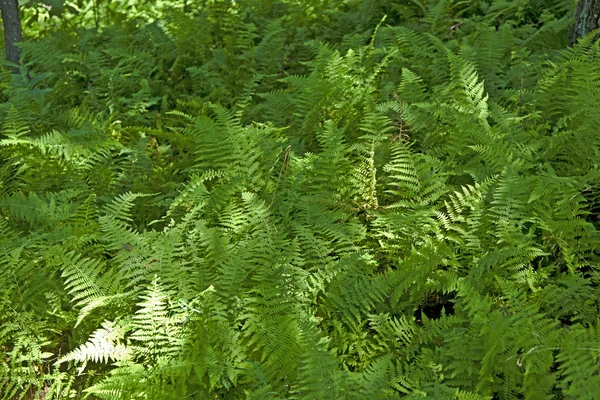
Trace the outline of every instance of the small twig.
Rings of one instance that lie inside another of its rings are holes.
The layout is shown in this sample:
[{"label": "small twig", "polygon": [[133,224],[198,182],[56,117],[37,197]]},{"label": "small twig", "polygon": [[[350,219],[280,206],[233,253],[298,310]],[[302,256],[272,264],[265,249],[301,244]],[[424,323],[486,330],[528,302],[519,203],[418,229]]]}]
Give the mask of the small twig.
[{"label": "small twig", "polygon": [[459,22],[455,24],[451,26],[450,26],[448,30],[451,31],[459,27],[463,24],[463,22]]}]

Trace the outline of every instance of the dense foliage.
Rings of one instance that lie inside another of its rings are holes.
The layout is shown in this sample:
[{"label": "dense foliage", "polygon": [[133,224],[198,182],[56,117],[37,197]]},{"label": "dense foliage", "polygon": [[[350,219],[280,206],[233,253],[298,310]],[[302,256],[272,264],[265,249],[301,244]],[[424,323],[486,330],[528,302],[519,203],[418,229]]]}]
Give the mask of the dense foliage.
[{"label": "dense foliage", "polygon": [[600,241],[598,214],[600,207],[600,45],[591,34],[567,48],[569,26],[573,23],[574,2],[537,0],[461,1],[322,0],[83,1],[63,2],[34,3],[24,9],[23,65],[18,76],[3,68],[0,113],[0,399],[98,398],[103,399],[593,399],[600,391]]}]

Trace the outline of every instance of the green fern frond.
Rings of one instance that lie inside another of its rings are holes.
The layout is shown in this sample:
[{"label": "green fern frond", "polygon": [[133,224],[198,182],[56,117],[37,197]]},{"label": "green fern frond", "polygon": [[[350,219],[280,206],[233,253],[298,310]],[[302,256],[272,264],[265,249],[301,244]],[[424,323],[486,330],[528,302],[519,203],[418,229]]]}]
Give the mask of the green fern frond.
[{"label": "green fern frond", "polygon": [[170,311],[168,293],[164,291],[156,278],[151,284],[145,293],[140,296],[141,302],[137,304],[139,308],[133,318],[133,331],[130,337],[137,357],[146,357],[147,360],[153,360],[160,357],[172,356],[181,350],[180,333],[180,328],[177,320],[174,319]]},{"label": "green fern frond", "polygon": [[131,211],[134,205],[134,201],[138,198],[150,196],[149,194],[145,194],[137,193],[127,192],[116,197],[110,204],[106,204],[103,208],[104,214],[109,218],[128,223],[132,222]]},{"label": "green fern frond", "polygon": [[18,112],[17,108],[13,105],[11,105],[6,114],[3,125],[3,134],[12,139],[18,139],[22,137],[27,136],[30,132],[29,125],[28,121],[24,118],[22,114]]},{"label": "green fern frond", "polygon": [[84,306],[96,299],[118,293],[119,284],[118,280],[114,280],[110,273],[107,273],[106,265],[102,261],[84,258],[74,252],[70,252],[61,256],[57,257],[53,262],[62,264],[62,277],[65,278],[65,288],[72,297],[71,301],[76,303],[79,306]]},{"label": "green fern frond", "polygon": [[86,366],[89,361],[94,362],[109,363],[109,361],[117,361],[128,360],[131,356],[131,350],[127,348],[123,342],[125,333],[123,328],[110,321],[106,321],[102,323],[102,327],[93,332],[88,341],[69,353],[59,358],[56,364],[72,361],[76,361],[82,364],[79,370],[79,374],[83,372]]},{"label": "green fern frond", "polygon": [[315,397],[322,398],[340,396],[343,392],[346,376],[338,367],[336,360],[333,354],[329,349],[329,339],[325,337],[320,337],[318,330],[313,321],[307,319],[299,321],[300,337],[300,344],[303,349],[303,355],[300,366],[300,373],[298,385],[294,390],[293,398],[300,399],[311,399]]},{"label": "green fern frond", "polygon": [[[450,65],[450,69],[451,83],[450,90],[455,90],[454,95],[459,104],[459,111],[472,112],[486,127],[489,114],[487,102],[488,96],[485,92],[484,83],[479,81],[479,78],[474,66],[470,63],[453,54],[452,52],[448,51],[448,57]],[[463,109],[462,107],[468,107]]]},{"label": "green fern frond", "polygon": [[366,369],[360,373],[354,373],[350,374],[348,388],[346,398],[351,399],[375,398],[396,399],[402,398],[399,392],[395,387],[396,381],[400,379],[401,372],[397,368],[393,361],[393,355],[388,355],[380,357],[376,360]]},{"label": "green fern frond", "polygon": [[559,364],[557,371],[561,379],[559,385],[565,394],[571,396],[575,395],[582,399],[593,399],[600,387],[600,376],[598,372],[600,369],[597,360],[599,353],[598,344],[600,340],[598,329],[599,324],[597,320],[596,323],[586,328],[580,325],[576,325],[567,331],[562,341],[562,345],[556,360]]}]

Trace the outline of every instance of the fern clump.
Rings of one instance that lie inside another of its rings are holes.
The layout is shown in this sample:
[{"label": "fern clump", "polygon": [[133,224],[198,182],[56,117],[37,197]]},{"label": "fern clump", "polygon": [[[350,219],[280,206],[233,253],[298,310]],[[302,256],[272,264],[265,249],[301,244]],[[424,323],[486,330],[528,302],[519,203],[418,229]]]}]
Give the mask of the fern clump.
[{"label": "fern clump", "polygon": [[23,59],[19,75],[3,72],[0,112],[0,381],[0,399],[182,399],[186,398],[269,399],[592,399],[600,392],[599,335],[599,154],[597,110],[600,102],[597,31],[566,48],[574,3],[566,1],[430,2],[348,1],[342,3],[250,0],[170,1],[128,1],[94,1],[34,3],[23,9]]}]

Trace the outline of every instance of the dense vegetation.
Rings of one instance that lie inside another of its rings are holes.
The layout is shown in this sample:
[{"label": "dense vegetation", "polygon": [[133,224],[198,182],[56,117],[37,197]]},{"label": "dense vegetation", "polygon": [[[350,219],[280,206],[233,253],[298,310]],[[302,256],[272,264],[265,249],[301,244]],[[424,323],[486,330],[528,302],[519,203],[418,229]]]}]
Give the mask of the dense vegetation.
[{"label": "dense vegetation", "polygon": [[598,214],[600,207],[600,45],[592,33],[568,48],[568,31],[574,20],[575,2],[540,0],[458,1],[327,0],[81,1],[46,3],[23,8],[24,39],[20,74],[3,68],[0,119],[0,399],[102,399],[594,399],[600,391],[600,242]]}]

